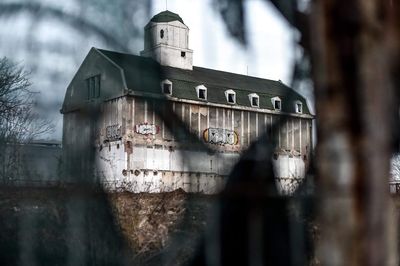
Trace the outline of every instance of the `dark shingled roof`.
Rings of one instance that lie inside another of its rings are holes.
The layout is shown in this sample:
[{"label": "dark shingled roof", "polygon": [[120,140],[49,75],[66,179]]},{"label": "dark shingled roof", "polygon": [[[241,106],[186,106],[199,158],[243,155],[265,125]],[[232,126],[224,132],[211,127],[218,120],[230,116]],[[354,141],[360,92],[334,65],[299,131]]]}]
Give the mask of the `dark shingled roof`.
[{"label": "dark shingled roof", "polygon": [[[303,103],[303,114],[310,114],[305,98],[281,82],[221,71],[194,66],[192,70],[188,70],[165,66],[160,66],[157,62],[150,58],[98,49],[102,53],[117,64],[124,70],[128,89],[145,92],[142,84],[148,84],[150,79],[156,77],[161,78],[161,80],[167,79],[172,82],[172,96],[183,99],[199,101],[195,87],[203,84],[207,89],[207,102],[221,104],[227,104],[225,96],[225,91],[232,88],[236,93],[236,106],[251,107],[250,101],[248,95],[255,92],[259,97],[260,108],[273,110],[272,102],[272,98],[278,96],[282,101],[282,111],[285,112],[295,113],[295,102],[299,101]],[[161,94],[161,87],[147,86],[147,92]],[[153,71],[161,70],[160,76]]]},{"label": "dark shingled roof", "polygon": [[153,22],[166,22],[179,21],[184,24],[184,23],[181,17],[177,14],[167,10],[162,12],[161,12],[153,17],[151,20]]}]

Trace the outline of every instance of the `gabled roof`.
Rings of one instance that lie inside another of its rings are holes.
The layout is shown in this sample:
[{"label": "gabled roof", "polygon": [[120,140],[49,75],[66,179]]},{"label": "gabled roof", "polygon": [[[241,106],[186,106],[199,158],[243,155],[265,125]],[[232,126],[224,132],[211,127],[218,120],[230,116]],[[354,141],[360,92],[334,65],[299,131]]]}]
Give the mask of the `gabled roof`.
[{"label": "gabled roof", "polygon": [[153,17],[150,21],[153,22],[166,22],[179,21],[184,24],[184,23],[181,17],[177,14],[167,10],[162,12],[161,12],[154,16]]},{"label": "gabled roof", "polygon": [[[296,113],[295,108],[296,101],[303,102],[303,114],[310,114],[306,101],[302,96],[281,82],[221,71],[199,67],[193,67],[193,70],[188,70],[165,66],[160,66],[157,62],[150,58],[110,51],[101,49],[96,49],[99,51],[121,68],[125,73],[127,88],[133,91],[161,94],[160,86],[143,86],[143,84],[150,84],[146,81],[156,77],[161,81],[165,79],[169,80],[173,83],[172,92],[172,96],[177,98],[197,101],[196,85],[204,85],[207,89],[207,102],[219,104],[227,104],[225,96],[225,91],[232,88],[236,93],[236,106],[252,107],[248,97],[249,93],[258,93],[260,108],[273,110],[271,98],[279,96],[282,101],[282,112]],[[160,73],[153,73],[156,71],[160,71]]]}]

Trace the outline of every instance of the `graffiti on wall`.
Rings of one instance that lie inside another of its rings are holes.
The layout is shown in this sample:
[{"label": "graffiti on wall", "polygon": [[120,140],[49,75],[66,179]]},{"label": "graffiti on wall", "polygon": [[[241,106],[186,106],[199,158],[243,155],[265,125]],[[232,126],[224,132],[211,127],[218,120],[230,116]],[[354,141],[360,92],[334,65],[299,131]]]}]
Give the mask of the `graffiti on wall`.
[{"label": "graffiti on wall", "polygon": [[238,144],[238,136],[236,132],[232,130],[217,128],[207,128],[203,133],[204,140],[209,143],[222,145],[225,144],[235,145]]},{"label": "graffiti on wall", "polygon": [[135,132],[139,134],[146,135],[154,135],[158,133],[159,131],[159,127],[156,125],[152,124],[142,123],[143,124],[139,124],[135,125]]},{"label": "graffiti on wall", "polygon": [[106,127],[106,137],[107,141],[111,141],[120,140],[122,138],[121,133],[121,126],[117,124],[109,126]]}]

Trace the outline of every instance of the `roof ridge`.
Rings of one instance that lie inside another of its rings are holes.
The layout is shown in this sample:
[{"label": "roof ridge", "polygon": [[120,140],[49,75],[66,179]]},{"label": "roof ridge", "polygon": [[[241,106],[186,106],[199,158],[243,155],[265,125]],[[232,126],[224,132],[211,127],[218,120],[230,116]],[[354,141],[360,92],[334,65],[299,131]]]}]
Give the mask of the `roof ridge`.
[{"label": "roof ridge", "polygon": [[[216,69],[203,67],[197,66],[193,66],[193,68],[201,69],[219,72],[243,77],[247,78],[258,79],[264,81],[268,81],[273,82],[284,85],[285,87],[289,88],[282,82],[276,80],[247,75],[231,72]],[[155,61],[151,58],[145,57],[143,56],[130,53],[114,51],[94,47],[95,49],[112,53],[120,54],[124,55],[133,56],[145,59],[145,60],[149,60]],[[182,71],[190,71],[192,70],[187,70],[174,67],[170,66],[166,66],[160,65],[164,68],[171,68],[176,69]]]},{"label": "roof ridge", "polygon": [[201,67],[197,66],[193,66],[193,68],[198,68],[207,70],[211,70],[213,71],[225,73],[227,74],[241,76],[241,77],[257,79],[265,81],[265,80],[269,81],[274,82],[285,85],[283,82],[280,82],[276,80],[264,78],[253,76],[247,75],[231,72],[221,70],[210,68]]}]

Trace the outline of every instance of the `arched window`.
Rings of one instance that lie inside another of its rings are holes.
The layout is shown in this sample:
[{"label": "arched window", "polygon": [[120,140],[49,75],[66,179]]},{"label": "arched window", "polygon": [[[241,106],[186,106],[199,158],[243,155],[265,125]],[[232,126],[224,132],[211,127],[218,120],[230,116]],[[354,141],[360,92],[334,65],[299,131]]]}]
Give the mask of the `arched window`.
[{"label": "arched window", "polygon": [[160,38],[163,39],[164,37],[164,31],[162,28],[160,31]]}]

